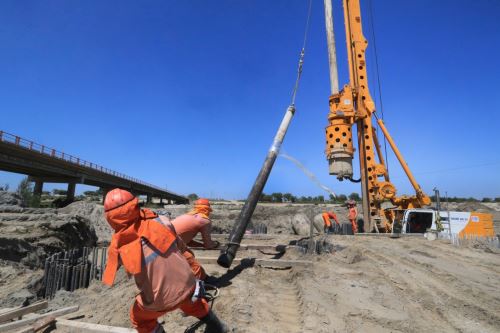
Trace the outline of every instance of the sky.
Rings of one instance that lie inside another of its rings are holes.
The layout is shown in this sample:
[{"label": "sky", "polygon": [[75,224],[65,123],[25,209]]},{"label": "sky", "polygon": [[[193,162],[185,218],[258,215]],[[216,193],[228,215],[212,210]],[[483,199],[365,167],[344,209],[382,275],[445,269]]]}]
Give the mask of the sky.
[{"label": "sky", "polygon": [[[57,149],[181,194],[196,193],[201,196],[241,199],[246,197],[258,173],[288,104],[296,75],[298,57],[302,45],[308,5],[308,0],[228,0],[68,1],[64,0],[32,1],[2,0],[0,6],[0,129]],[[434,186],[451,196],[500,197],[500,111],[498,55],[500,51],[500,0],[424,0],[418,1],[372,0],[372,17],[369,0],[361,0],[364,33],[368,41],[367,64],[370,89],[380,111],[373,46],[375,33],[385,123],[420,185],[430,195]],[[323,0],[314,0],[302,78],[296,102],[296,113],[284,141],[283,151],[298,160],[325,185],[337,193],[360,192],[359,184],[338,181],[329,175],[324,150],[330,88],[323,6]],[[290,192],[296,195],[328,195],[287,159],[278,157],[264,192]],[[341,1],[333,0],[334,18],[340,86],[348,83],[345,37]],[[393,154],[389,152],[389,172],[399,194],[410,194],[414,191]],[[0,171],[0,183],[15,188],[22,176]],[[355,157],[355,177],[359,174],[358,161]],[[60,185],[47,184],[44,188],[49,190]],[[77,186],[79,192],[91,187]]]}]

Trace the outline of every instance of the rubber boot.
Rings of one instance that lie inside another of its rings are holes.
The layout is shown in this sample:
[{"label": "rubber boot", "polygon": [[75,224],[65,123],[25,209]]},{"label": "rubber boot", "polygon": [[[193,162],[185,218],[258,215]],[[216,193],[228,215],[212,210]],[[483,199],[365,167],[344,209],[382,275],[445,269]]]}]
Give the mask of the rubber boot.
[{"label": "rubber boot", "polygon": [[208,314],[204,317],[200,319],[202,322],[206,324],[205,333],[225,333],[229,332],[229,330],[225,323],[219,320],[219,319],[211,309]]}]

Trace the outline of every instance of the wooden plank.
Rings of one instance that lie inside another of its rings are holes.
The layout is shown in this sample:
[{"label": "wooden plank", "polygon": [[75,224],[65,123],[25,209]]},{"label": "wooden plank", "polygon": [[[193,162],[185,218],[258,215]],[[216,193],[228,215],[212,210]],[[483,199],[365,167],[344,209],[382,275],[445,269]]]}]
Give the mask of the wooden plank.
[{"label": "wooden plank", "polygon": [[6,308],[0,308],[0,314],[2,314],[16,309],[18,308],[14,308],[8,307]]},{"label": "wooden plank", "polygon": [[17,308],[0,314],[0,323],[19,317],[23,316],[23,315],[45,309],[49,306],[47,301],[43,301],[41,302],[35,303],[31,305],[24,307]]},{"label": "wooden plank", "polygon": [[[241,244],[238,250],[269,250],[281,252],[285,252],[287,248],[291,247],[295,246],[280,245],[276,245],[254,244]],[[207,249],[198,247],[190,247],[191,250],[196,251],[207,251],[220,250],[222,246],[220,247],[211,249]]]},{"label": "wooden plank", "polygon": [[[238,264],[245,263],[262,266],[282,268],[291,267],[307,267],[312,265],[312,261],[302,260],[290,260],[274,259],[252,258],[236,258],[233,260],[233,264]],[[204,264],[217,264],[217,257],[198,257],[197,255],[196,259],[199,263]]]},{"label": "wooden plank", "polygon": [[[281,234],[275,234],[277,235],[271,234],[244,234],[243,239],[247,239],[264,240],[274,239],[279,237],[283,237],[283,235]],[[214,239],[218,239],[223,238],[227,239],[229,238],[229,234],[211,234],[211,238]],[[201,237],[200,239],[196,239],[196,240],[201,241]],[[293,237],[295,235],[288,235]]]},{"label": "wooden plank", "polygon": [[138,332],[134,329],[120,327],[103,325],[78,321],[75,321],[63,319],[57,319],[56,326],[63,328],[68,328],[73,333],[135,333]]},{"label": "wooden plank", "polygon": [[[353,236],[365,236],[378,237],[382,238],[386,237],[390,238],[391,237],[409,237],[420,238],[424,238],[424,234],[419,234],[421,233],[415,234],[417,233],[409,234],[394,234],[394,235],[390,233],[358,233]],[[342,235],[340,236],[344,236],[346,235]]]},{"label": "wooden plank", "polygon": [[[291,235],[283,234],[245,234],[242,239],[264,240],[270,240],[278,238],[287,238],[300,237],[302,236],[295,235],[289,234]],[[229,234],[218,234],[212,233],[211,238],[215,240],[227,239],[229,238]],[[105,247],[109,246],[110,242],[108,241],[104,241],[97,244],[100,246],[105,246]],[[202,239],[198,237],[198,238],[193,239],[199,242],[202,242]]]},{"label": "wooden plank", "polygon": [[46,328],[54,323],[55,323],[56,319],[54,316],[48,316],[50,317],[43,318],[37,321],[32,325],[31,326],[20,331],[18,332],[21,333],[34,333]]},{"label": "wooden plank", "polygon": [[28,325],[32,324],[40,319],[51,316],[55,317],[78,311],[79,306],[72,306],[45,313],[46,314],[34,315],[33,317],[12,322],[0,325],[0,332],[4,332]]}]

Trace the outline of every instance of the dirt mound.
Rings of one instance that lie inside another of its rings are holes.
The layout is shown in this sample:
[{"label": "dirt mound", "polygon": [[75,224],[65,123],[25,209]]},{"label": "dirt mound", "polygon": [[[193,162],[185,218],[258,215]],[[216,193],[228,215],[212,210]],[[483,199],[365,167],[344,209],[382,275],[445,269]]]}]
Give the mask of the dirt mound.
[{"label": "dirt mound", "polygon": [[303,213],[299,213],[295,215],[294,215],[292,219],[291,220],[292,229],[296,235],[309,235],[310,231],[310,224],[311,222],[307,215]]},{"label": "dirt mound", "polygon": [[22,199],[18,194],[11,192],[4,191],[0,191],[0,206],[4,205],[11,206],[11,205],[20,206],[22,205]]},{"label": "dirt mound", "polygon": [[[293,225],[298,223],[297,219],[310,221],[312,218],[316,230],[322,232],[323,228],[323,222],[320,214],[328,210],[335,212],[341,223],[348,223],[347,216],[347,210],[344,206],[335,204],[279,204],[259,203],[256,207],[250,222],[248,229],[252,229],[257,225],[267,225],[267,233],[278,234],[295,234],[298,229],[294,229]],[[210,217],[213,222],[213,233],[229,233],[238,217],[243,206],[242,201],[222,204],[214,203],[212,205],[213,211]],[[160,214],[169,214],[174,218],[187,212],[191,209],[191,205],[167,205],[164,209],[154,210]],[[294,219],[300,214],[301,218]],[[309,234],[309,227],[307,227],[307,234]]]},{"label": "dirt mound", "polygon": [[102,205],[90,202],[82,201],[78,201],[58,210],[58,214],[66,214],[70,216],[80,217],[80,219],[84,219],[89,227],[94,229],[95,233],[97,237],[97,242],[99,243],[110,240],[113,233],[112,229],[107,222],[105,218],[104,212],[104,208]]},{"label": "dirt mound", "polygon": [[[95,245],[97,241],[95,229],[100,227],[102,223],[98,217],[103,215],[95,205],[83,203],[75,203],[63,209],[41,208],[24,208],[17,205],[0,205],[0,296],[2,307],[18,306],[24,302],[32,301],[41,295],[44,260],[50,255],[65,249],[69,249]],[[15,200],[10,199],[2,202],[14,203]]]},{"label": "dirt mound", "polygon": [[[251,220],[251,224],[250,228],[255,224],[265,224],[268,228],[268,233],[279,234],[300,234],[309,235],[309,221],[313,219],[315,228],[318,232],[323,230],[323,223],[319,216],[326,211],[334,211],[341,221],[347,222],[347,210],[340,205],[322,204],[315,205],[311,204],[258,204]],[[216,211],[214,208],[214,223],[219,223],[222,229],[229,231],[241,210],[241,206],[235,205],[228,207],[226,211]],[[299,229],[298,224],[304,226]],[[307,223],[307,228],[304,227]]]},{"label": "dirt mound", "polygon": [[46,256],[64,249],[95,245],[97,240],[91,213],[72,212],[71,208],[65,210],[61,210],[46,208],[24,208],[17,206],[0,206],[0,258],[9,261],[19,262],[31,268],[42,267]]},{"label": "dirt mound", "polygon": [[473,211],[488,213],[492,212],[494,210],[489,207],[481,203],[477,202],[464,202],[462,203],[458,203],[456,207],[457,211],[464,211],[468,212]]}]

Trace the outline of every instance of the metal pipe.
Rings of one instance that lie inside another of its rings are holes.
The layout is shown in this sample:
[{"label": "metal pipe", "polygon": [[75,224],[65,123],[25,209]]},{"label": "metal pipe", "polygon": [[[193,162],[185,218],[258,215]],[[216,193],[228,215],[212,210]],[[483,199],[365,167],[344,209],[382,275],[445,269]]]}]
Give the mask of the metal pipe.
[{"label": "metal pipe", "polygon": [[100,269],[99,276],[99,280],[102,280],[103,276],[104,267],[104,263],[105,247],[101,248]]},{"label": "metal pipe", "polygon": [[43,284],[45,288],[45,295],[46,293],[47,288],[48,284],[48,280],[49,267],[49,258],[46,258],[44,266],[44,273]]},{"label": "metal pipe", "polygon": [[335,38],[333,25],[332,4],[331,0],[324,0],[325,14],[326,33],[329,59],[330,79],[331,87],[331,95],[339,93],[338,72],[336,54]]},{"label": "metal pipe", "polygon": [[248,224],[263,190],[278,154],[285,135],[295,111],[294,105],[290,105],[287,109],[271,146],[261,169],[249,194],[245,203],[235,224],[234,225],[225,248],[223,248],[217,261],[219,265],[226,268],[230,267],[235,256]]},{"label": "metal pipe", "polygon": [[79,276],[79,288],[82,288],[84,284],[84,265],[82,264],[78,265],[80,266],[79,271],[80,275]]},{"label": "metal pipe", "polygon": [[53,258],[51,264],[51,276],[50,289],[49,298],[52,298],[54,288],[55,284],[56,274],[56,263],[55,258]]},{"label": "metal pipe", "polygon": [[68,289],[69,291],[68,284],[68,266],[66,262],[63,267],[63,279],[64,277],[62,288],[67,291]]},{"label": "metal pipe", "polygon": [[76,268],[73,264],[71,267],[71,277],[70,290],[72,293],[75,289],[76,272]]},{"label": "metal pipe", "polygon": [[60,289],[60,285],[62,280],[62,265],[61,261],[63,253],[62,252],[58,252],[56,258],[57,262],[56,277],[56,287],[55,289],[56,291]]},{"label": "metal pipe", "polygon": [[102,275],[103,275],[106,265],[107,259],[107,247],[104,247],[103,250],[103,262],[102,266],[103,264]]},{"label": "metal pipe", "polygon": [[60,291],[63,280],[63,262],[64,261],[60,260],[58,266],[58,276],[57,289],[55,289]]},{"label": "metal pipe", "polygon": [[78,277],[77,275],[78,282],[76,288],[77,289],[79,289],[81,286],[81,274],[82,276],[81,267],[82,267],[81,263],[79,263],[77,264],[78,270]]},{"label": "metal pipe", "polygon": [[94,265],[93,269],[92,278],[95,279],[96,279],[97,274],[97,270],[98,254],[99,254],[98,252],[99,248],[97,247],[95,247],[94,252],[94,256],[95,256],[93,265]]},{"label": "metal pipe", "polygon": [[52,294],[54,295],[58,289],[58,287],[60,276],[60,266],[56,260],[55,270],[55,274],[54,285]]},{"label": "metal pipe", "polygon": [[96,249],[95,247],[91,249],[91,260],[90,264],[89,281],[89,285],[91,281],[92,281],[93,277],[94,262],[95,256],[95,249]]},{"label": "metal pipe", "polygon": [[87,262],[86,262],[83,267],[84,267],[83,280],[83,285],[81,285],[85,288],[87,288],[89,284],[89,276],[88,272],[89,270],[89,266]]},{"label": "metal pipe", "polygon": [[432,190],[435,192],[436,202],[436,210],[439,212],[441,209],[440,202],[440,198],[439,191],[436,187]]},{"label": "metal pipe", "polygon": [[46,298],[49,297],[50,299],[53,277],[53,261],[54,259],[51,255],[49,262],[48,272],[47,277],[47,283],[45,292],[45,296]]},{"label": "metal pipe", "polygon": [[313,247],[315,241],[314,240],[314,227],[313,223],[314,219],[314,213],[313,211],[309,211],[308,217],[310,217],[309,236],[309,252],[314,255],[314,251],[310,251]]}]

